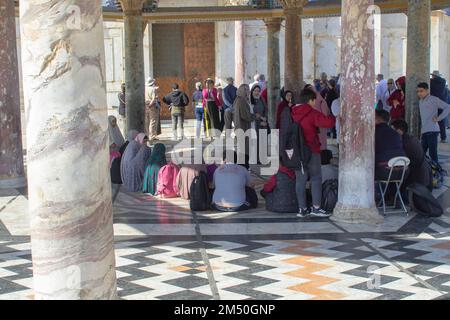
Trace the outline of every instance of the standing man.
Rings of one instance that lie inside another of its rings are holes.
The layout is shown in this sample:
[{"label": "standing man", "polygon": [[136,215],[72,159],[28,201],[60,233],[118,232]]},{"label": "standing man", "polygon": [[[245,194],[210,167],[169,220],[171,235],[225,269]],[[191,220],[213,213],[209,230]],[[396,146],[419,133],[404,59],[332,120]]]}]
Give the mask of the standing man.
[{"label": "standing man", "polygon": [[[446,78],[445,80],[437,69],[431,75],[432,77],[430,81],[430,94],[436,97],[445,102],[447,102],[448,98],[448,91],[446,85]],[[446,117],[439,122],[441,142],[446,144],[447,136],[446,131],[446,127],[447,117]],[[443,112],[440,108],[439,115]]]},{"label": "standing man", "polygon": [[118,96],[119,104],[119,108],[118,110],[119,114],[120,126],[122,130],[122,132],[125,132],[126,128],[126,104],[125,95],[126,85],[127,84],[123,83],[121,85],[121,92],[119,92]]},{"label": "standing man", "polygon": [[148,132],[146,132],[150,140],[158,140],[157,136],[161,134],[160,117],[160,109],[159,92],[159,88],[156,84],[156,80],[150,77],[147,81],[146,94],[146,116],[145,127]]},{"label": "standing man", "polygon": [[378,74],[377,76],[376,95],[377,109],[380,109],[385,110],[389,112],[386,107],[387,103],[386,93],[388,89],[388,84],[386,80],[384,79],[384,75],[382,74]]},{"label": "standing man", "polygon": [[[417,93],[420,99],[419,103],[421,122],[422,144],[425,153],[428,151],[431,158],[438,164],[438,137],[440,132],[440,128],[438,122],[446,118],[450,112],[450,105],[434,96],[430,95],[429,85],[426,83],[419,83],[417,87]],[[439,109],[442,109],[442,113],[438,115]]]},{"label": "standing man", "polygon": [[[310,88],[305,88],[300,95],[300,105],[293,106],[291,110],[292,120],[298,124],[302,128],[306,146],[311,150],[311,157],[308,162],[296,169],[296,190],[299,207],[298,217],[304,218],[309,215],[316,217],[328,217],[331,215],[321,208],[322,190],[321,158],[320,154],[321,150],[321,145],[318,133],[319,128],[332,128],[335,124],[335,119],[333,115],[326,116],[321,112],[314,109],[316,103],[317,93]],[[312,207],[309,209],[306,200],[306,186],[309,179],[311,183],[312,199]],[[287,154],[292,154],[290,150],[285,150]]]},{"label": "standing man", "polygon": [[[163,98],[163,102],[168,105],[171,113],[172,123],[173,136],[173,140],[176,141],[180,138],[183,139],[184,137],[184,120],[185,108],[189,103],[189,99],[187,95],[183,92],[179,90],[179,85],[175,83],[172,86],[172,92],[167,95]],[[178,136],[178,125],[179,123],[180,131],[181,132]]]},{"label": "standing man", "polygon": [[[234,85],[234,80],[231,76],[226,79],[228,85],[224,88],[223,93],[223,100],[224,104],[223,106],[224,114],[225,130],[231,130],[232,128],[233,112],[233,104],[236,98],[237,89]],[[226,133],[227,135],[227,131],[225,131]]]}]

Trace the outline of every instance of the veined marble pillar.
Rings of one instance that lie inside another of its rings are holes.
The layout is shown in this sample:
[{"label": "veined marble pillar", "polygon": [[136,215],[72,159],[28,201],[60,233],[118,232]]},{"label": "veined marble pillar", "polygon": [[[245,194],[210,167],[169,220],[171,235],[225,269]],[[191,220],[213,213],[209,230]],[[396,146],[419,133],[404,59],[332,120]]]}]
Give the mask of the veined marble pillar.
[{"label": "veined marble pillar", "polygon": [[280,0],[284,8],[285,22],[285,82],[284,86],[285,90],[291,90],[298,101],[299,94],[304,85],[303,76],[303,64],[302,41],[302,31],[301,16],[305,2],[304,0]]},{"label": "veined marble pillar", "polygon": [[245,26],[244,21],[236,21],[235,24],[235,82],[237,86],[245,83]]},{"label": "veined marble pillar", "polygon": [[267,29],[267,45],[268,51],[267,55],[268,73],[268,120],[271,128],[275,128],[276,123],[276,109],[280,99],[280,43],[280,38],[281,19],[266,19],[265,22]]},{"label": "veined marble pillar", "polygon": [[19,85],[19,80],[16,39],[16,30],[14,2],[9,0],[0,0],[0,188],[16,188],[26,186],[26,179],[24,173],[24,168],[22,146],[21,119]]},{"label": "veined marble pillar", "polygon": [[420,124],[419,101],[418,97],[416,93],[417,84],[421,82],[430,83],[430,57],[431,43],[430,39],[431,25],[431,7],[430,0],[408,0],[408,16],[407,39],[406,95],[406,120],[409,124],[411,134],[417,137],[420,137]]},{"label": "veined marble pillar", "polygon": [[35,299],[110,299],[116,296],[116,283],[111,192],[109,170],[109,158],[103,24],[101,0],[62,0],[56,1],[20,0],[23,81],[27,123],[29,206],[31,217],[31,238]]},{"label": "veined marble pillar", "polygon": [[374,197],[374,156],[375,114],[374,31],[367,23],[368,19],[367,8],[374,4],[374,0],[342,0],[342,52],[341,57],[342,61],[341,114],[339,118],[341,126],[340,143],[339,198],[332,219],[336,221],[351,223],[377,224],[383,222],[383,217],[378,213]]},{"label": "veined marble pillar", "polygon": [[124,15],[125,43],[125,72],[126,94],[126,107],[127,131],[132,130],[137,130],[144,133],[145,119],[145,82],[144,59],[143,34],[142,11],[144,0],[120,0]]}]

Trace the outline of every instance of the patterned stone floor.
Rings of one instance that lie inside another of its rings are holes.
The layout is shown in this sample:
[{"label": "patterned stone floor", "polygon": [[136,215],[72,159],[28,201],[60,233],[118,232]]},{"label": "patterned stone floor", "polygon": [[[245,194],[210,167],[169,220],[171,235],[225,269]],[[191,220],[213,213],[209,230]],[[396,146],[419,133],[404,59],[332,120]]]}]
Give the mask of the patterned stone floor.
[{"label": "patterned stone floor", "polygon": [[[124,299],[348,299],[450,299],[450,189],[444,187],[436,192],[447,213],[439,219],[427,219],[414,215],[393,214],[388,216],[383,224],[376,228],[360,225],[337,224],[328,220],[299,220],[293,215],[279,215],[266,212],[262,200],[257,209],[237,214],[191,213],[187,202],[180,199],[164,200],[146,195],[116,192],[114,204],[114,228],[116,243],[116,258],[119,296]],[[26,190],[2,190],[0,194],[0,299],[32,299],[32,269],[29,236]],[[450,152],[441,154],[444,162],[450,164]],[[258,188],[264,181],[259,177]],[[448,177],[445,185],[450,186]]]}]

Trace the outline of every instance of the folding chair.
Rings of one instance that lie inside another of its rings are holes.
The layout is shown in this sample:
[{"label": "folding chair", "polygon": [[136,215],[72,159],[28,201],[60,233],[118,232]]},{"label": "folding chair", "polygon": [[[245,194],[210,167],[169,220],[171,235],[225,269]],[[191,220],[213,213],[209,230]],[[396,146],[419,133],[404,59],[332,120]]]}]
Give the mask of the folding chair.
[{"label": "folding chair", "polygon": [[[390,213],[404,212],[408,216],[408,211],[406,207],[400,191],[402,184],[403,184],[406,172],[411,161],[406,157],[395,157],[388,162],[388,166],[390,169],[389,175],[387,180],[377,180],[376,182],[378,186],[381,193],[381,200],[379,204],[378,203],[378,208],[383,208],[383,215]],[[396,189],[393,206],[386,206],[386,202],[385,197],[390,184],[395,184]],[[393,175],[394,170],[399,170],[401,167],[401,174],[400,178],[394,178]],[[397,200],[399,200],[402,206],[401,211],[395,210],[397,204]],[[390,211],[387,211],[387,209],[395,209]]]}]

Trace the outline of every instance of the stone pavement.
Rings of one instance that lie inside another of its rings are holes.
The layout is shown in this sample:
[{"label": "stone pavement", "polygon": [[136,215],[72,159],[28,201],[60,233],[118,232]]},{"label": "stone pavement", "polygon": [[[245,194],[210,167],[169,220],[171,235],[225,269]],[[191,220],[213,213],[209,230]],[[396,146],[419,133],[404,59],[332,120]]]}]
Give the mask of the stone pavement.
[{"label": "stone pavement", "polygon": [[[382,225],[374,227],[336,223],[329,220],[300,220],[293,214],[280,215],[265,211],[262,198],[257,209],[242,213],[191,212],[187,201],[179,199],[163,199],[142,194],[132,194],[116,189],[114,200],[114,226],[119,297],[123,299],[450,299],[450,179],[446,178],[445,187],[435,191],[447,212],[444,216],[436,219],[427,219],[416,215],[390,214]],[[33,299],[32,270],[26,190],[0,190],[0,299]],[[442,151],[442,159],[447,169],[450,162],[450,152]],[[259,190],[264,182],[262,177],[254,175]]]}]

